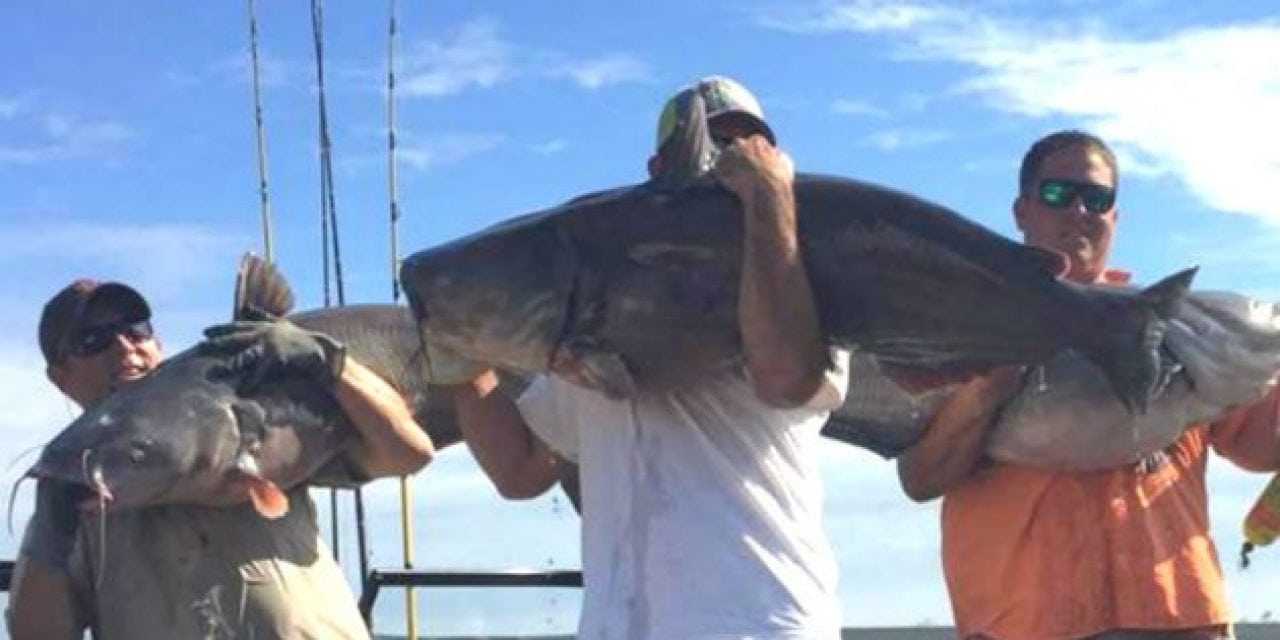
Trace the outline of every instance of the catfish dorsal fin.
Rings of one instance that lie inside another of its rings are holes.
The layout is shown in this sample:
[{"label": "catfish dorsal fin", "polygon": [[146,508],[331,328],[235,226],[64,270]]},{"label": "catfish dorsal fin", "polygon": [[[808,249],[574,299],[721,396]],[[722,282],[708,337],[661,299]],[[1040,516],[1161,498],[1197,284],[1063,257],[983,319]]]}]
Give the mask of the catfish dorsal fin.
[{"label": "catfish dorsal fin", "polygon": [[1165,278],[1145,289],[1139,295],[1151,305],[1153,312],[1159,317],[1165,319],[1171,318],[1188,291],[1195,276],[1198,271],[1198,267],[1190,267]]},{"label": "catfish dorsal fin", "polygon": [[718,151],[711,137],[707,121],[705,101],[699,91],[691,91],[676,98],[673,115],[676,120],[674,130],[658,151],[663,166],[660,173],[653,181],[663,187],[677,189],[687,186],[706,175],[714,164]]},{"label": "catfish dorsal fin", "polygon": [[287,281],[275,266],[255,254],[247,253],[242,258],[237,275],[233,304],[233,320],[247,320],[277,318],[288,315],[294,307],[294,297]]}]

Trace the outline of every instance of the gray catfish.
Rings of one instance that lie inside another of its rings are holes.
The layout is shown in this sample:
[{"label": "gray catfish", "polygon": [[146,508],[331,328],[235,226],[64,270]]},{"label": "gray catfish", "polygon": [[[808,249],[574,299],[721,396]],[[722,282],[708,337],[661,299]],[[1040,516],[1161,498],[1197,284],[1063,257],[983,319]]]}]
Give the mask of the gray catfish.
[{"label": "gray catfish", "polygon": [[[988,437],[985,452],[994,459],[1054,469],[1088,471],[1130,464],[1173,443],[1191,425],[1218,418],[1237,405],[1251,401],[1273,384],[1280,371],[1280,308],[1231,292],[1195,291],[1188,294],[1170,322],[1161,348],[1168,355],[1169,377],[1142,415],[1133,415],[1114,397],[1097,367],[1078,353],[1066,350],[1026,375],[1022,389],[1007,403]],[[893,458],[921,437],[928,420],[950,391],[942,389],[913,394],[902,390],[878,369],[873,359],[855,353],[847,403],[834,414],[824,434]]]},{"label": "gray catfish", "polygon": [[[195,347],[173,356],[143,380],[118,391],[84,413],[48,444],[28,475],[77,485],[83,498],[103,499],[114,509],[171,503],[214,505],[238,503],[249,497],[264,515],[279,515],[280,492],[310,477],[352,441],[353,430],[329,393],[304,376],[274,376],[248,396],[236,392],[244,374],[227,371],[227,357]],[[421,341],[408,308],[391,305],[367,305],[302,312],[288,317],[299,326],[328,333],[346,345],[348,353],[390,382],[402,394],[439,449],[460,440],[449,397],[429,391]],[[256,259],[247,259],[238,278],[235,316],[286,314],[294,302],[287,284],[275,269]]]},{"label": "gray catfish", "polygon": [[[731,365],[741,357],[736,317],[742,237],[741,205],[708,177],[685,175],[584,196],[411,256],[401,265],[400,280],[427,339],[473,360],[523,372],[549,371],[617,398],[639,390],[679,387],[707,370]],[[844,178],[800,173],[794,184],[803,257],[829,343],[866,351],[888,370],[922,379],[958,378],[1000,363],[1038,363],[1069,347],[1098,364],[1119,397],[1129,408],[1140,411],[1159,384],[1160,364],[1156,348],[1171,310],[1189,285],[1195,270],[1184,271],[1142,292],[1094,289],[1059,280],[1065,257],[1008,240],[941,206],[896,190]],[[711,145],[699,99],[685,108],[672,155],[685,167],[704,167]]]}]

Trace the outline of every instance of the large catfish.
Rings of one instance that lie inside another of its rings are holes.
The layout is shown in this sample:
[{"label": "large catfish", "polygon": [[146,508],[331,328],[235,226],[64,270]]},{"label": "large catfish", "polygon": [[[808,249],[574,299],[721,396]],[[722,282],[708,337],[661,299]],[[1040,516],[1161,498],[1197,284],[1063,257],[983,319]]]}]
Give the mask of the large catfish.
[{"label": "large catfish", "polygon": [[[740,202],[706,175],[652,182],[584,196],[411,256],[401,265],[400,280],[427,340],[474,360],[522,372],[549,371],[615,397],[687,384],[710,369],[732,365],[741,358],[737,314],[743,226]],[[794,182],[801,250],[828,342],[872,354],[887,371],[919,381],[962,377],[994,365],[1041,362],[1069,347],[1098,364],[1121,401],[1138,412],[1157,389],[1161,371],[1157,349],[1169,314],[1190,283],[1195,270],[1184,271],[1140,292],[1089,288],[1060,280],[1064,256],[1008,240],[944,207],[899,191],[841,177],[799,174]],[[700,98],[695,98],[679,125],[674,156],[706,159],[711,148]]]},{"label": "large catfish", "polygon": [[[117,391],[89,409],[50,442],[28,475],[71,484],[83,498],[102,500],[111,510],[170,503],[220,505],[252,500],[264,515],[275,514],[282,503],[280,492],[311,477],[351,443],[355,433],[329,392],[302,375],[275,375],[250,394],[238,390],[245,374],[227,371],[228,356],[196,347],[171,357],[145,379]],[[423,346],[409,310],[401,305],[366,305],[301,312],[287,317],[297,325],[331,335],[345,344],[349,355],[379,374],[402,394],[438,449],[461,440],[448,394],[430,391]],[[282,316],[292,308],[293,298],[286,282],[275,269],[251,256],[242,266],[237,286],[235,317]],[[466,372],[448,374],[449,356],[435,354],[432,364],[447,375],[466,378]]]},{"label": "large catfish", "polygon": [[[1188,427],[1215,419],[1269,390],[1280,373],[1280,307],[1231,292],[1194,291],[1188,294],[1170,321],[1161,349],[1168,356],[1168,378],[1140,416],[1130,413],[1110,391],[1098,367],[1072,350],[1065,351],[1027,372],[1022,387],[1003,408],[985,441],[986,455],[998,460],[1059,470],[1088,471],[1133,464],[1175,442]],[[848,400],[832,417],[823,434],[892,458],[916,442],[950,391],[943,389],[914,394],[897,387],[866,354],[854,354]]]}]

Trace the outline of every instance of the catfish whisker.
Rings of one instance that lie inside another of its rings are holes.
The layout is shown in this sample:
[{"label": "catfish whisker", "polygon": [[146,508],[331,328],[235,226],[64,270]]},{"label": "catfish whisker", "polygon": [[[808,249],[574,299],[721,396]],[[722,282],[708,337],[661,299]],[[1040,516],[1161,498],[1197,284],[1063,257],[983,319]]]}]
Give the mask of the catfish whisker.
[{"label": "catfish whisker", "polygon": [[13,486],[10,493],[6,517],[6,524],[10,535],[14,536],[14,529],[12,523],[13,512],[16,499],[16,495],[20,487],[21,482],[29,477],[26,474],[18,477]]},{"label": "catfish whisker", "polygon": [[81,452],[81,458],[82,476],[86,485],[93,486],[93,481],[89,472],[89,458],[92,450],[86,449]]},{"label": "catfish whisker", "polygon": [[44,444],[38,444],[18,453],[9,463],[5,468],[5,472],[12,470],[14,466],[24,458],[45,446]]},{"label": "catfish whisker", "polygon": [[99,494],[101,496],[106,499],[112,498],[104,478],[103,468],[100,464],[93,467],[92,480],[92,485]]},{"label": "catfish whisker", "polygon": [[100,591],[105,577],[105,564],[107,555],[106,551],[107,501],[110,495],[105,482],[102,466],[98,465],[94,467],[92,476],[93,484],[98,495],[98,501],[99,511],[98,515],[99,523],[99,557],[95,589]]}]

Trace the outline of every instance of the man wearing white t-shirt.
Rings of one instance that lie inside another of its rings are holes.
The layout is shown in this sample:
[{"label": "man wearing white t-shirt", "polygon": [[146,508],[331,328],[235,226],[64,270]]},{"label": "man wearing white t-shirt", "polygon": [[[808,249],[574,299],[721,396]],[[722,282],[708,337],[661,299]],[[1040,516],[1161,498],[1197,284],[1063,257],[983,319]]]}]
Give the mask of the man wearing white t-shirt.
[{"label": "man wearing white t-shirt", "polygon": [[744,217],[744,247],[738,316],[744,356],[743,367],[710,377],[684,390],[617,400],[552,377],[540,377],[514,402],[497,390],[497,376],[489,371],[454,391],[462,432],[478,461],[503,496],[513,499],[534,497],[548,490],[574,462],[581,472],[585,598],[578,636],[585,639],[838,638],[840,625],[835,562],[820,520],[823,495],[815,453],[820,430],[830,411],[841,404],[847,383],[847,358],[826,347],[798,244],[791,160],[773,146],[774,137],[755,98],[744,87],[724,77],[708,77],[671,98],[659,122],[658,151],[648,165],[653,175],[662,173],[661,149],[675,128],[674,104],[689,91],[702,94],[713,139],[726,141],[713,171],[719,182],[741,200]]}]

